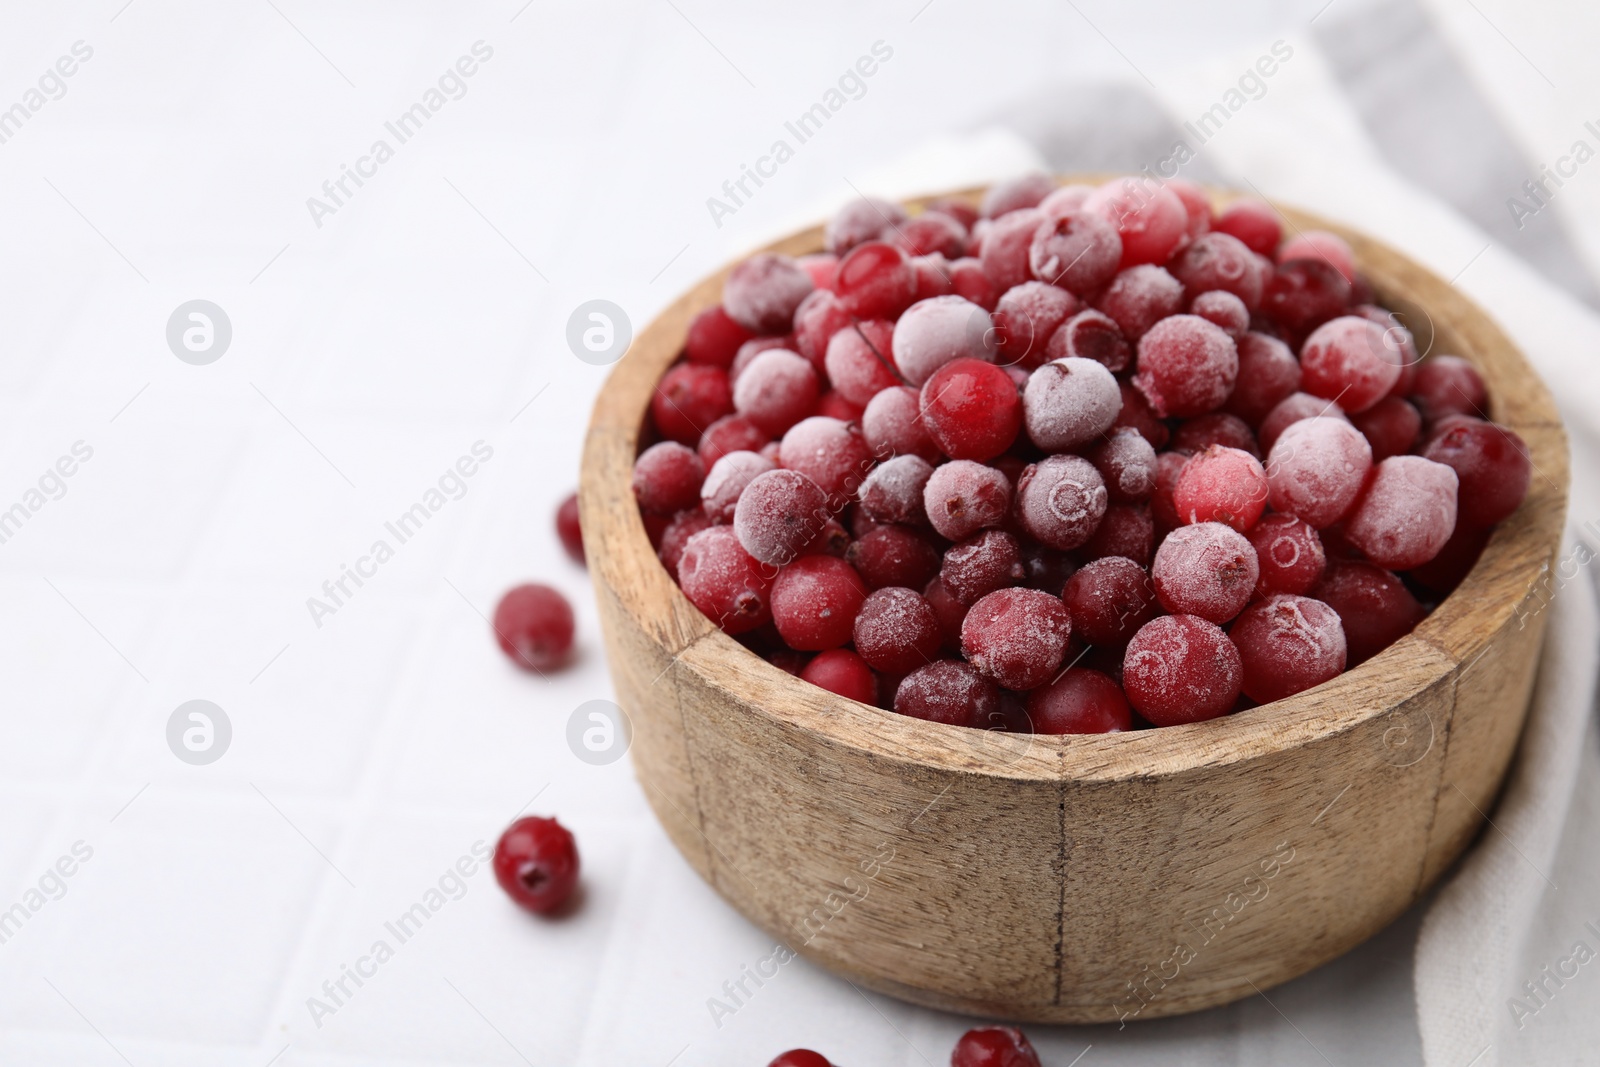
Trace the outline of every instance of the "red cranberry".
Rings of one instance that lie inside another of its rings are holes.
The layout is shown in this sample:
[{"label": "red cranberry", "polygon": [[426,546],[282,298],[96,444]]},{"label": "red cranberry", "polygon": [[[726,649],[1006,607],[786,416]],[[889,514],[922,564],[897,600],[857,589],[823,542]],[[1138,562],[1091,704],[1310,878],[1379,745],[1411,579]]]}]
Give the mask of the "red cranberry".
[{"label": "red cranberry", "polygon": [[695,534],[716,524],[704,511],[686,510],[678,513],[662,533],[658,549],[658,556],[669,574],[676,580],[680,580],[679,565],[688,542]]},{"label": "red cranberry", "polygon": [[1051,335],[1044,351],[1044,358],[1046,362],[1072,357],[1088,359],[1101,364],[1114,373],[1119,373],[1127,369],[1133,352],[1114,320],[1102,312],[1094,309],[1085,309],[1067,320]]},{"label": "red cranberry", "polygon": [[1365,411],[1391,392],[1399,378],[1404,355],[1383,327],[1359,316],[1345,315],[1326,322],[1310,334],[1301,348],[1302,388],[1308,393],[1338,402],[1342,409],[1350,413]]},{"label": "red cranberry", "polygon": [[1336,269],[1320,259],[1296,259],[1279,265],[1266,283],[1262,299],[1262,313],[1296,332],[1302,334],[1341,314],[1350,303],[1350,284]]},{"label": "red cranberry", "polygon": [[495,609],[492,624],[500,649],[520,667],[537,672],[561,666],[569,658],[573,645],[575,625],[573,611],[567,599],[552,587],[536,583],[516,586],[504,595]]},{"label": "red cranberry", "polygon": [[1213,221],[1212,229],[1235,237],[1256,254],[1270,256],[1275,252],[1282,238],[1282,228],[1275,211],[1269,205],[1257,200],[1239,200],[1229,206]]},{"label": "red cranberry", "polygon": [[958,460],[989,460],[1004,452],[1013,442],[1022,423],[1022,402],[1015,385],[1004,371],[993,364],[970,358],[961,358],[946,364],[931,376],[923,386],[920,399],[923,422],[930,436],[946,455]]},{"label": "red cranberry", "polygon": [[1352,424],[1366,436],[1372,447],[1374,460],[1379,461],[1409,452],[1420,437],[1422,421],[1421,415],[1409,401],[1390,395],[1367,410],[1350,416]]},{"label": "red cranberry", "polygon": [[856,647],[862,658],[874,669],[893,674],[904,674],[933,661],[939,654],[942,637],[938,615],[929,601],[909,588],[891,587],[876,590],[866,598],[854,622],[853,635]]},{"label": "red cranberry", "polygon": [[962,650],[975,670],[993,679],[1008,690],[1025,691],[1046,683],[1059,669],[1071,631],[1071,617],[1060,599],[1047,593],[1025,587],[1000,589],[977,600],[968,612],[962,626]]},{"label": "red cranberry", "polygon": [[742,451],[731,453],[719,460],[709,471],[701,489],[701,500],[704,513],[714,523],[724,524],[732,522],[739,497],[754,478],[775,468],[773,461],[753,452]]},{"label": "red cranberry", "polygon": [[743,371],[733,386],[733,407],[769,435],[779,436],[813,411],[821,390],[814,367],[803,357],[785,349],[771,349],[758,354]]},{"label": "red cranberry", "polygon": [[835,389],[854,402],[865,406],[879,391],[902,383],[892,361],[892,338],[895,324],[880,320],[871,320],[853,324],[836,332],[826,346],[825,364],[828,376]]},{"label": "red cranberry", "polygon": [[969,255],[949,263],[945,271],[950,283],[952,294],[959,296],[986,310],[993,310],[996,306],[1000,293],[983,268],[981,261]]},{"label": "red cranberry", "polygon": [[959,296],[949,295],[921,301],[911,307],[895,324],[891,346],[896,367],[907,383],[920,387],[941,367],[955,360],[970,357],[988,362],[992,360],[995,344],[989,312]]},{"label": "red cranberry", "polygon": [[1057,188],[1053,178],[1047,174],[1035,172],[995,183],[984,194],[980,208],[981,215],[986,218],[996,218],[1017,210],[1035,207]]},{"label": "red cranberry", "polygon": [[754,334],[773,335],[785,333],[790,330],[796,308],[814,287],[811,277],[793,258],[773,253],[758,253],[735,266],[724,285],[723,307],[734,321]]},{"label": "red cranberry", "polygon": [[870,531],[849,545],[844,557],[857,571],[870,588],[877,589],[894,586],[921,588],[938,574],[941,562],[939,550],[917,531],[903,525],[883,525]]},{"label": "red cranberry", "polygon": [[1472,365],[1460,357],[1451,355],[1438,355],[1417,366],[1412,395],[1424,418],[1431,423],[1452,414],[1483,416],[1487,403],[1487,391],[1482,377]]},{"label": "red cranberry", "polygon": [[1310,592],[1310,596],[1327,604],[1339,614],[1347,642],[1349,666],[1355,666],[1372,657],[1412,630],[1426,613],[1397,576],[1371,563],[1348,560],[1331,560],[1322,578]]},{"label": "red cranberry", "polygon": [[1085,201],[1084,210],[1100,214],[1117,227],[1123,248],[1121,266],[1126,267],[1144,263],[1157,264],[1165,262],[1187,238],[1188,214],[1181,200],[1170,190],[1150,179],[1119,178],[1102,185]]},{"label": "red cranberry", "polygon": [[1237,297],[1248,311],[1254,311],[1262,299],[1263,280],[1251,250],[1237,238],[1225,232],[1213,232],[1200,237],[1175,257],[1171,270],[1183,286],[1185,299],[1193,300],[1201,294],[1212,291],[1224,291]]},{"label": "red cranberry", "polygon": [[1260,570],[1256,594],[1262,598],[1275,594],[1305,594],[1318,582],[1326,565],[1325,549],[1316,529],[1302,520],[1286,514],[1271,514],[1262,518],[1246,535],[1256,551]]},{"label": "red cranberry", "polygon": [[1157,463],[1156,452],[1146,439],[1129,426],[1109,430],[1101,442],[1088,452],[1087,456],[1104,479],[1109,501],[1115,504],[1139,503],[1149,499],[1153,490]]},{"label": "red cranberry", "polygon": [[1040,1061],[1030,1042],[1021,1031],[1010,1027],[986,1027],[966,1031],[958,1041],[951,1055],[951,1067],[1040,1067]]},{"label": "red cranberry", "polygon": [[659,442],[642,452],[635,463],[632,482],[634,493],[641,509],[667,515],[698,505],[705,473],[703,465],[695,452],[676,442]]},{"label": "red cranberry", "polygon": [[830,517],[826,492],[811,479],[798,471],[778,469],[757,476],[745,487],[736,504],[732,528],[744,550],[763,563],[779,566],[786,564],[817,536]]},{"label": "red cranberry", "polygon": [[1326,417],[1349,422],[1348,418],[1336,403],[1297,391],[1274,406],[1260,424],[1258,433],[1259,447],[1269,453],[1284,430],[1296,422],[1317,417]]},{"label": "red cranberry", "polygon": [[1157,551],[1150,571],[1159,601],[1172,614],[1194,615],[1220,625],[1236,616],[1251,599],[1259,578],[1259,565],[1252,543],[1235,530],[1218,522],[1204,522],[1179,528],[1167,536]]},{"label": "red cranberry", "polygon": [[1224,406],[1224,410],[1239,417],[1252,426],[1260,425],[1276,405],[1300,389],[1301,372],[1298,360],[1281,340],[1252,330],[1236,341],[1239,365],[1235,387]]},{"label": "red cranberry", "polygon": [[937,253],[952,259],[961,256],[965,249],[967,233],[965,227],[948,215],[936,210],[928,210],[897,227],[891,241],[912,257]]},{"label": "red cranberry", "polygon": [[837,212],[826,226],[824,236],[825,246],[829,252],[841,256],[860,244],[877,239],[881,234],[906,221],[907,215],[898,204],[877,198],[861,198],[848,203]]},{"label": "red cranberry", "polygon": [[915,670],[902,680],[895,694],[893,710],[899,714],[949,725],[983,727],[1000,711],[1000,689],[993,681],[979,674],[968,664],[959,660],[946,659],[933,662]]},{"label": "red cranberry", "polygon": [[1071,667],[1049,684],[1034,690],[1027,696],[1026,709],[1034,734],[1090,734],[1127,731],[1133,727],[1131,709],[1120,685],[1105,673],[1084,667]]},{"label": "red cranberry", "polygon": [[1016,516],[1021,526],[1028,534],[1049,547],[1064,550],[1076,549],[1090,539],[1105,514],[1108,503],[1107,492],[1100,474],[1089,461],[1075,455],[1054,455],[1029,466],[1019,480],[1016,493]]},{"label": "red cranberry", "polygon": [[530,816],[521,818],[510,825],[499,839],[494,850],[492,865],[497,883],[516,904],[536,914],[549,915],[559,910],[568,900],[577,884],[580,865],[573,835],[554,819]]},{"label": "red cranberry", "polygon": [[803,556],[781,570],[773,583],[771,597],[773,621],[784,641],[793,649],[813,651],[839,647],[851,640],[854,621],[869,590],[849,563],[831,556]]},{"label": "red cranberry", "polygon": [[924,488],[925,513],[934,530],[950,541],[962,540],[980,529],[999,525],[1004,519],[1011,504],[1012,488],[1005,475],[997,468],[970,460],[954,460],[934,468]]},{"label": "red cranberry", "polygon": [[1119,380],[1118,385],[1122,405],[1113,427],[1128,426],[1137,430],[1158,451],[1166,446],[1170,438],[1170,429],[1155,412],[1144,396],[1132,382]]},{"label": "red cranberry", "polygon": [[841,259],[836,271],[835,291],[843,307],[856,318],[894,320],[910,305],[915,296],[916,274],[906,254],[894,246],[878,241],[870,241],[857,246]]},{"label": "red cranberry", "polygon": [[1062,452],[1080,447],[1108,430],[1115,424],[1121,406],[1121,393],[1115,378],[1102,364],[1086,359],[1071,357],[1043,365],[1030,376],[1022,398],[1022,417],[1029,437],[1039,448],[1053,452]]},{"label": "red cranberry", "polygon": [[700,440],[704,429],[733,410],[732,395],[726,371],[718,367],[692,363],[681,363],[669,369],[658,384],[651,402],[652,418],[658,430],[671,440],[692,445]]},{"label": "red cranberry", "polygon": [[1126,505],[1113,504],[1107,507],[1106,512],[1094,534],[1082,547],[1080,552],[1084,560],[1094,560],[1112,556],[1123,556],[1146,568],[1150,564],[1155,542],[1155,521],[1150,507],[1142,504]]},{"label": "red cranberry", "polygon": [[1365,437],[1348,422],[1325,416],[1296,421],[1283,431],[1271,448],[1266,466],[1270,502],[1274,510],[1295,515],[1321,530],[1342,518],[1352,507],[1365,483],[1371,464],[1371,449]]},{"label": "red cranberry", "polygon": [[833,292],[819,289],[808,295],[795,312],[793,340],[795,349],[810,362],[819,374],[824,373],[826,353],[833,336],[852,325],[853,317]]},{"label": "red cranberry", "polygon": [[1281,263],[1299,259],[1320,259],[1336,269],[1352,285],[1356,280],[1354,254],[1347,242],[1329,231],[1311,230],[1299,234],[1282,245],[1276,256]]},{"label": "red cranberry", "polygon": [[1116,322],[1123,336],[1134,343],[1159,321],[1182,310],[1185,297],[1182,284],[1163,268],[1152,264],[1143,264],[1121,271],[1095,301],[1095,306]]},{"label": "red cranberry", "polygon": [[871,669],[860,655],[847,649],[834,648],[820,652],[799,673],[801,679],[837,695],[868,704],[875,704],[877,699],[877,681]]},{"label": "red cranberry", "polygon": [[873,466],[872,454],[857,424],[823,416],[813,416],[802,420],[785,433],[780,444],[778,460],[784,467],[808,476],[836,503],[835,509],[842,508],[844,498],[853,496]]},{"label": "red cranberry", "polygon": [[1123,647],[1140,628],[1159,613],[1159,606],[1153,584],[1146,569],[1129,558],[1113,556],[1092,561],[1076,572],[1066,583],[1062,598],[1071,615],[1074,632],[1085,641],[1096,646]]},{"label": "red cranberry", "polygon": [[1024,576],[1017,540],[1011,535],[999,530],[986,530],[976,536],[952,547],[945,554],[940,573],[940,580],[944,588],[963,605],[970,605],[995,590],[1019,584]]},{"label": "red cranberry", "polygon": [[1234,705],[1242,686],[1242,664],[1238,650],[1219,626],[1193,615],[1177,614],[1156,618],[1139,630],[1129,644],[1123,661],[1123,682],[1129,702],[1142,716],[1159,727],[1208,720],[1227,713]]},{"label": "red cranberry", "polygon": [[1159,416],[1193,417],[1218,409],[1233,390],[1238,371],[1237,349],[1232,339],[1212,323],[1193,315],[1172,315],[1155,324],[1138,342],[1138,371],[1133,380]]},{"label": "red cranberry", "polygon": [[993,318],[1000,360],[1009,365],[1035,366],[1040,363],[1049,340],[1067,318],[1081,310],[1082,304],[1067,290],[1037,281],[1028,281],[1009,290],[1001,297],[994,310]]},{"label": "red cranberry", "polygon": [[1247,423],[1237,416],[1224,412],[1214,412],[1181,422],[1172,437],[1170,449],[1190,455],[1202,452],[1215,444],[1245,452],[1257,459],[1261,458],[1260,447],[1254,434]]},{"label": "red cranberry", "polygon": [[863,434],[872,453],[881,458],[896,455],[915,455],[930,463],[941,458],[938,448],[929,436],[921,416],[919,390],[898,386],[881,391],[868,403],[861,420]]},{"label": "red cranberry", "polygon": [[700,312],[690,323],[685,344],[685,356],[692,363],[705,364],[725,369],[729,367],[741,345],[752,338],[752,334],[728,315],[724,307],[719,304]]},{"label": "red cranberry", "polygon": [[707,427],[699,442],[697,450],[703,465],[708,471],[722,456],[735,451],[759,452],[772,439],[748,418],[741,415],[729,415],[717,420]]},{"label": "red cranberry", "polygon": [[1123,242],[1113,222],[1092,211],[1082,211],[1033,220],[1027,252],[1027,266],[1034,277],[1080,295],[1096,292],[1112,279],[1124,257]]},{"label": "red cranberry", "polygon": [[1190,303],[1189,312],[1218,326],[1237,343],[1249,331],[1250,315],[1241,299],[1233,294],[1220,290],[1211,290],[1197,295]]},{"label": "red cranberry", "polygon": [[1489,527],[1509,517],[1523,501],[1531,482],[1532,466],[1527,447],[1518,434],[1504,427],[1474,419],[1462,419],[1428,442],[1422,455],[1454,470],[1459,480],[1459,507],[1461,523],[1471,526]]},{"label": "red cranberry", "polygon": [[1275,595],[1246,609],[1233,624],[1228,635],[1238,649],[1242,665],[1244,694],[1260,703],[1269,703],[1309,689],[1339,675],[1346,668],[1347,646],[1339,615],[1329,606],[1317,600],[1291,595]]},{"label": "red cranberry", "polygon": [[1194,457],[1185,466],[1174,489],[1174,505],[1180,517],[1189,523],[1219,522],[1240,532],[1250,529],[1260,517],[1266,506],[1268,491],[1267,478],[1260,462],[1248,453],[1238,449],[1214,445]]},{"label": "red cranberry", "polygon": [[1034,277],[1040,277],[1031,270],[1031,246],[1036,243],[1036,232],[1046,220],[1037,209],[1026,208],[1014,211],[996,220],[982,233],[975,232],[974,236],[980,243],[976,252],[971,253],[979,258],[985,273],[996,288],[1001,293]]},{"label": "red cranberry", "polygon": [[796,1049],[784,1052],[770,1062],[769,1067],[832,1067],[829,1060],[820,1054],[806,1049]]},{"label": "red cranberry", "polygon": [[1395,570],[1407,570],[1431,560],[1448,541],[1456,526],[1458,478],[1452,468],[1420,456],[1393,456],[1378,463],[1345,523],[1345,537],[1373,563]]},{"label": "red cranberry", "polygon": [[771,580],[761,564],[742,547],[731,527],[713,526],[691,536],[679,560],[677,571],[682,590],[691,603],[729,635],[737,635],[755,630],[772,620],[769,598]]},{"label": "red cranberry", "polygon": [[569,557],[579,564],[587,563],[581,535],[578,495],[573,493],[563,500],[556,511],[555,522],[558,537]]}]

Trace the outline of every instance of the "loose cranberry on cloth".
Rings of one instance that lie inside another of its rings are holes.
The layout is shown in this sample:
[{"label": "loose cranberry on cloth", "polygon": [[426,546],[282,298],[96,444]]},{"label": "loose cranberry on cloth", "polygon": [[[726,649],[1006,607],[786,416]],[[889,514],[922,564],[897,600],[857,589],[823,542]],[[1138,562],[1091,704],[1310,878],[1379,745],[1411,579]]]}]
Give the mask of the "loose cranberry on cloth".
[{"label": "loose cranberry on cloth", "polygon": [[553,818],[529,817],[519,819],[506,829],[498,840],[493,855],[492,866],[497,883],[517,905],[537,914],[548,915],[559,910],[569,899],[578,881],[580,862],[573,835]]},{"label": "loose cranberry on cloth", "polygon": [[499,647],[519,666],[536,673],[562,666],[569,657],[573,646],[575,623],[571,605],[561,593],[547,585],[531,583],[514,587],[503,596],[495,609],[492,624]]}]

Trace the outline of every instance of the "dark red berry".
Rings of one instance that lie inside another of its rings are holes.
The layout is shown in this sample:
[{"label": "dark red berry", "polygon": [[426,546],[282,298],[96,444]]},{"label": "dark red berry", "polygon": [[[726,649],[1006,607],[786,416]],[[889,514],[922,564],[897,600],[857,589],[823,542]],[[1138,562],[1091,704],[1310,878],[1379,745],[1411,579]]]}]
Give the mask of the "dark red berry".
[{"label": "dark red berry", "polygon": [[986,1027],[969,1030],[961,1036],[951,1054],[951,1067],[1040,1067],[1040,1060],[1028,1039],[1020,1030],[1009,1027]]},{"label": "dark red berry", "polygon": [[574,493],[563,500],[556,511],[555,522],[558,537],[568,555],[576,562],[582,564],[586,563],[579,518],[578,494]]},{"label": "dark red berry", "polygon": [[1042,734],[1088,734],[1126,731],[1132,728],[1131,709],[1120,685],[1105,673],[1085,667],[1071,667],[1049,684],[1034,690],[1027,696],[1026,709],[1033,733]]},{"label": "dark red berry", "polygon": [[829,1060],[820,1054],[806,1049],[796,1049],[782,1053],[771,1061],[768,1067],[832,1067]]},{"label": "dark red berry", "polygon": [[799,678],[837,695],[868,704],[875,704],[877,697],[877,683],[872,670],[862,656],[847,649],[833,648],[819,653],[800,671]]},{"label": "dark red berry", "polygon": [[540,672],[562,666],[569,657],[573,646],[575,623],[572,607],[561,593],[547,585],[531,583],[514,587],[502,597],[494,612],[492,624],[500,649],[517,665],[531,671]]},{"label": "dark red berry", "polygon": [[701,312],[689,324],[685,346],[685,355],[689,362],[709,365],[725,369],[730,366],[740,347],[754,335],[730,317],[720,303]]},{"label": "dark red berry", "polygon": [[530,816],[518,819],[508,827],[498,840],[493,854],[492,867],[498,884],[516,904],[536,914],[549,915],[559,910],[568,900],[577,884],[580,864],[573,835],[554,819]]}]

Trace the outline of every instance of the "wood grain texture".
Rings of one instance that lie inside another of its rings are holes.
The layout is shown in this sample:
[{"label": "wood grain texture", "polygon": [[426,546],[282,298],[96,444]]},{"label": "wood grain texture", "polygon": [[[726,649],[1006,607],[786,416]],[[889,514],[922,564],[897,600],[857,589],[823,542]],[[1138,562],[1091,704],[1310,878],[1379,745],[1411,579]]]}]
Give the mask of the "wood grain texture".
[{"label": "wood grain texture", "polygon": [[[619,700],[632,719],[634,768],[665,830],[692,865],[737,909],[795,950],[861,985],[933,1007],[1024,1021],[1093,1022],[1156,1017],[1223,1004],[1292,978],[1346,951],[1390,923],[1444,872],[1476,833],[1502,782],[1525,717],[1545,622],[1541,587],[1559,544],[1567,499],[1567,443],[1548,391],[1495,323],[1450,285],[1375,239],[1285,207],[1288,230],[1327,229],[1345,236],[1382,302],[1405,311],[1422,348],[1466,356],[1486,377],[1494,415],[1529,441],[1537,472],[1526,504],[1496,532],[1473,574],[1411,635],[1361,666],[1302,695],[1210,722],[1110,736],[1016,736],[923,723],[838,697],[793,678],[725,637],[684,598],[652,553],[631,494],[631,468],[654,383],[679,354],[690,317],[719,300],[725,270],[697,285],[639,335],[597,399],[586,446],[580,493],[584,537]],[[792,255],[821,249],[820,227],[770,246]]]}]

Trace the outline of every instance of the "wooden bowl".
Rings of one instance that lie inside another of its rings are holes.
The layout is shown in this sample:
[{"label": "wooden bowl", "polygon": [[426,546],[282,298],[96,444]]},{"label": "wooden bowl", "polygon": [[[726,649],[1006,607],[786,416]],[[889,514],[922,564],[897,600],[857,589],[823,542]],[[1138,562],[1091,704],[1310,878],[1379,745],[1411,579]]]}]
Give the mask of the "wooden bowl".
[{"label": "wooden bowl", "polygon": [[[693,314],[719,301],[726,269],[700,283],[645,328],[604,386],[593,411],[581,474],[581,522],[618,698],[632,720],[634,768],[659,819],[682,854],[727,901],[779,941],[856,984],[930,1007],[1022,1021],[1084,1023],[1163,1016],[1224,1004],[1295,977],[1347,951],[1391,922],[1432,885],[1471,841],[1494,801],[1525,719],[1544,627],[1544,581],[1563,528],[1568,476],[1565,436],[1549,394],[1529,364],[1491,319],[1443,280],[1379,241],[1303,212],[1281,208],[1292,229],[1328,229],[1346,238],[1384,305],[1407,312],[1421,346],[1465,356],[1480,369],[1490,389],[1492,416],[1528,441],[1536,470],[1526,503],[1497,529],[1474,570],[1413,634],[1343,676],[1289,699],[1199,724],[1100,736],[1023,736],[937,725],[840,698],[786,674],[724,635],[682,595],[651,549],[631,492],[631,471],[654,383],[679,354]],[[820,226],[769,246],[791,256],[822,250]]]}]

